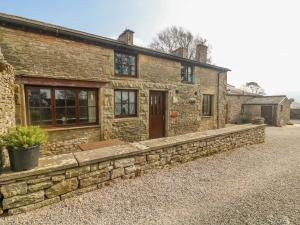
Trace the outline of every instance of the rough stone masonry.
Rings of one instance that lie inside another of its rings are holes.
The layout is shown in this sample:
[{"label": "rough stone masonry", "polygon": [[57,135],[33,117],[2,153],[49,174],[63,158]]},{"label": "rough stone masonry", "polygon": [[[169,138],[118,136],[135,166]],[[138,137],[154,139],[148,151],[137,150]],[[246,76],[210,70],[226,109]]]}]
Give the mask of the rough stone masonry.
[{"label": "rough stone masonry", "polygon": [[[15,86],[14,82],[15,80],[13,67],[5,61],[0,47],[0,95],[1,93],[0,102],[0,135],[4,133],[9,129],[7,128],[13,127],[15,124],[15,105],[14,90]],[[2,167],[2,163],[4,160],[3,152],[1,148],[0,151],[0,168]]]},{"label": "rough stone masonry", "polygon": [[265,125],[252,125],[248,124],[229,127],[205,132],[192,133],[171,137],[144,141],[87,151],[60,155],[42,158],[39,167],[32,170],[14,173],[10,172],[0,175],[0,184],[1,202],[0,215],[4,212],[11,215],[29,211],[75,196],[118,182],[123,179],[128,179],[143,175],[152,169],[156,169],[171,166],[189,161],[218,152],[231,150],[240,147],[264,142],[265,138]]}]

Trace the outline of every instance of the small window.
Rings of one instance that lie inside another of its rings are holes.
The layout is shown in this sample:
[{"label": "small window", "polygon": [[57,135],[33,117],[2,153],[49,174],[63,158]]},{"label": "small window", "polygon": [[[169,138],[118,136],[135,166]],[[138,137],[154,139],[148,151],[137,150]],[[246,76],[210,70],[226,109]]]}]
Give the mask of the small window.
[{"label": "small window", "polygon": [[241,113],[244,114],[245,110],[244,105],[242,105],[241,108]]},{"label": "small window", "polygon": [[137,56],[128,54],[117,52],[115,52],[115,74],[121,76],[137,77],[136,76],[136,57]]},{"label": "small window", "polygon": [[28,86],[26,89],[27,101],[28,117],[29,125],[52,126],[74,125],[91,124],[95,124],[97,121],[97,111],[98,111],[96,102],[97,96],[97,90],[93,89],[71,88],[57,87],[59,88],[51,87],[39,87]]},{"label": "small window", "polygon": [[118,117],[132,117],[137,115],[137,92],[134,90],[115,90],[115,116]]},{"label": "small window", "polygon": [[280,107],[281,113],[283,110],[283,105],[281,105]]},{"label": "small window", "polygon": [[193,67],[188,65],[183,65],[182,63],[181,68],[181,81],[187,83],[193,83]]},{"label": "small window", "polygon": [[203,106],[202,108],[203,116],[212,116],[212,104],[213,96],[211,95],[203,95]]}]

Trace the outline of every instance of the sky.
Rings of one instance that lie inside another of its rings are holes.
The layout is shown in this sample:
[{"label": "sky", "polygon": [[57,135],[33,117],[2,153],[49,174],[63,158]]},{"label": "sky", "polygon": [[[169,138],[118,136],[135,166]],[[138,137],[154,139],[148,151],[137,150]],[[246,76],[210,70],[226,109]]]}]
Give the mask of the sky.
[{"label": "sky", "polygon": [[148,46],[152,39],[158,32],[169,26],[175,25],[182,26],[206,39],[212,47],[211,55],[213,64],[232,69],[228,74],[228,83],[241,87],[245,82],[254,81],[264,88],[267,94],[285,94],[300,100],[300,70],[298,66],[300,62],[300,1],[294,0],[222,0],[154,0],[148,1],[136,0],[0,0],[0,12],[31,18],[103,36],[115,38],[127,27],[135,32],[135,44],[139,45]]}]

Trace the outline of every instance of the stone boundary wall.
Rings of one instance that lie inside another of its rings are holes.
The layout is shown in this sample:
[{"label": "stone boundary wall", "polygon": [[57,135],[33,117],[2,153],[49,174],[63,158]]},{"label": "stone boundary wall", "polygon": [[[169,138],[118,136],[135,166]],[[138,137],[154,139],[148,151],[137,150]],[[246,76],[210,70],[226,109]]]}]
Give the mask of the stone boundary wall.
[{"label": "stone boundary wall", "polygon": [[25,212],[58,202],[62,200],[88,192],[119,181],[123,179],[128,179],[143,175],[150,170],[171,166],[193,160],[197,158],[223,151],[227,151],[240,147],[264,142],[265,138],[265,125],[252,125],[248,124],[228,127],[221,129],[187,134],[171,137],[150,140],[86,151],[59,155],[49,157],[41,158],[38,167],[32,170],[20,172],[6,172],[0,175],[0,190],[1,194],[0,207],[0,213],[11,215]]}]

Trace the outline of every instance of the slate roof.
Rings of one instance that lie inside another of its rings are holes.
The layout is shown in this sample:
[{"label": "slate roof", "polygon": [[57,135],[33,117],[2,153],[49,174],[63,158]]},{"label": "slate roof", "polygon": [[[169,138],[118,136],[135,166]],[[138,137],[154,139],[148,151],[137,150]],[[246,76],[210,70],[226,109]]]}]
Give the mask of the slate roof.
[{"label": "slate roof", "polygon": [[36,32],[42,34],[52,35],[58,37],[67,38],[91,44],[105,46],[116,49],[120,49],[120,48],[129,50],[135,53],[140,53],[157,57],[164,58],[177,61],[189,63],[193,65],[216,70],[221,72],[225,72],[230,71],[230,69],[209,64],[200,62],[195,60],[188,59],[174,55],[162,52],[147,48],[134,45],[129,45],[117,40],[96,35],[68,28],[39,21],[17,16],[6,14],[0,12],[0,26],[4,26],[11,27],[16,29],[27,30],[31,32]]},{"label": "slate roof", "polygon": [[227,85],[227,94],[230,95],[241,95],[250,96],[248,95],[255,96],[259,96],[259,95],[251,93],[252,92],[247,92],[241,89],[235,87],[235,86],[228,84]]},{"label": "slate roof", "polygon": [[248,104],[257,105],[265,105],[269,104],[273,105],[276,104],[276,105],[281,103],[283,100],[287,98],[286,96],[282,95],[278,96],[257,96],[249,100],[245,103],[243,104],[250,105]]}]

